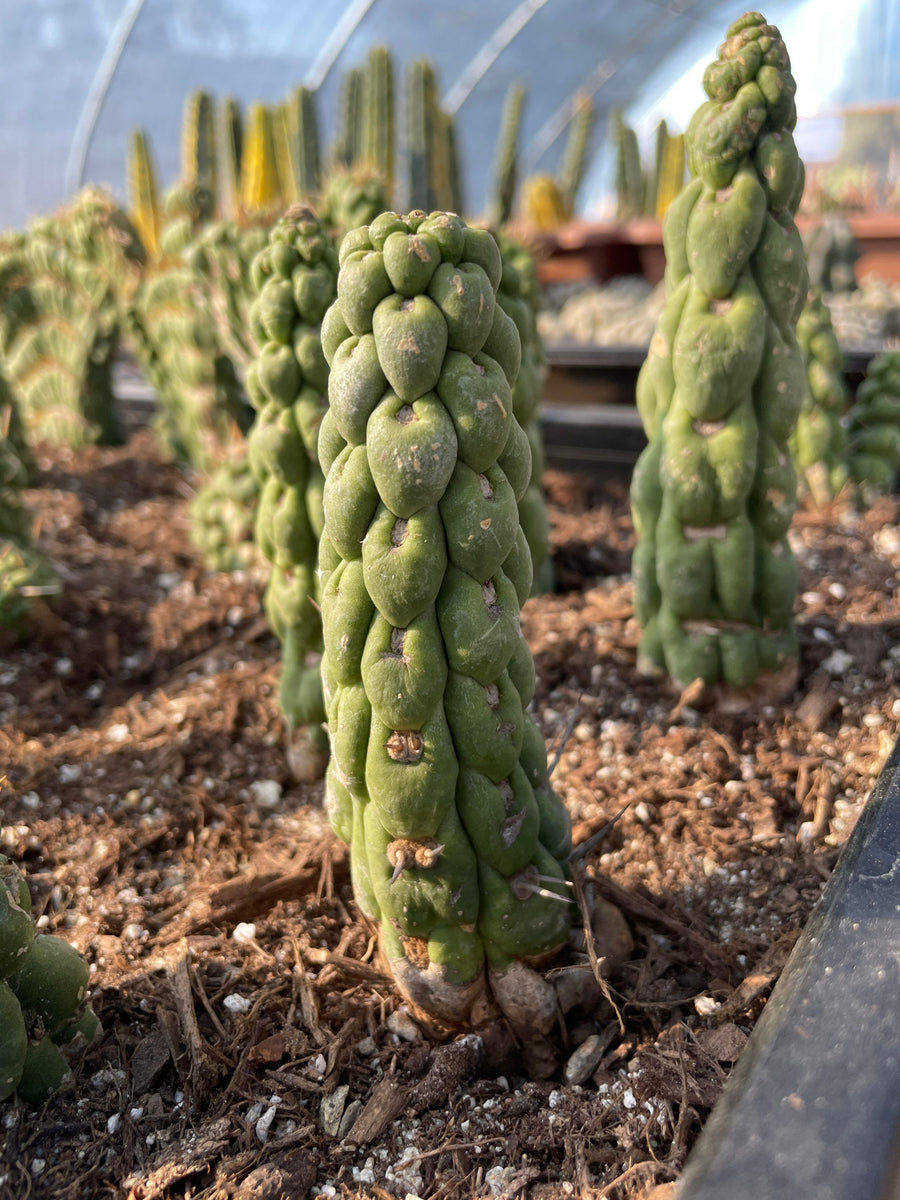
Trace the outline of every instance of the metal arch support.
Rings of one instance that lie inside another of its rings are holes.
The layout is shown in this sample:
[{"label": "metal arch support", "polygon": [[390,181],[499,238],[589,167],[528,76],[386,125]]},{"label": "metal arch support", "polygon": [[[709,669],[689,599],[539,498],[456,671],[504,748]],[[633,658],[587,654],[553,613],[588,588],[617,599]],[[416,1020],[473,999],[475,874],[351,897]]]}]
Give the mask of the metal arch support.
[{"label": "metal arch support", "polygon": [[329,36],[326,40],[306,75],[305,84],[314,91],[321,87],[350,38],[376,0],[351,0]]},{"label": "metal arch support", "polygon": [[89,145],[111,83],[126,45],[142,8],[145,0],[126,0],[97,68],[78,119],[64,173],[64,187],[66,195],[70,196],[79,189],[83,182]]},{"label": "metal arch support", "polygon": [[473,58],[444,96],[441,107],[449,114],[454,116],[459,109],[502,52],[540,9],[544,7],[548,0],[523,0],[501,24]]},{"label": "metal arch support", "polygon": [[[526,163],[533,166],[567,128],[575,111],[574,97],[580,94],[592,97],[616,74],[622,63],[633,51],[641,46],[649,34],[658,27],[658,18],[654,17],[642,23],[636,31],[624,44],[615,57],[607,57],[598,64],[567,99],[548,118],[530,141],[523,156]],[[676,18],[690,17],[692,9],[696,7],[700,0],[683,0],[672,13]]]}]

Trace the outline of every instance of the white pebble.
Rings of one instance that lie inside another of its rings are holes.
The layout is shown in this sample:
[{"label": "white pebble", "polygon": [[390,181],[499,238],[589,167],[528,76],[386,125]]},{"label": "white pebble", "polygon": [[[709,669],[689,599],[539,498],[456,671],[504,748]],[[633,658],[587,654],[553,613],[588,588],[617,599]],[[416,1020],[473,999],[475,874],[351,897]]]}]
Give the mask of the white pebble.
[{"label": "white pebble", "polygon": [[623,1095],[623,1104],[626,1109],[632,1110],[637,1107],[637,1101],[631,1088],[627,1088]]},{"label": "white pebble", "polygon": [[62,677],[70,675],[74,668],[73,661],[65,656],[55,661],[55,670],[58,675]]},{"label": "white pebble", "polygon": [[832,582],[829,586],[828,590],[832,597],[840,601],[844,600],[847,595],[847,589],[841,582]]},{"label": "white pebble", "polygon": [[110,726],[106,732],[107,739],[115,743],[121,743],[127,740],[129,736],[129,729],[127,725],[122,723],[117,723]]},{"label": "white pebble", "polygon": [[31,1170],[32,1175],[38,1175],[42,1174],[46,1166],[46,1159],[36,1157],[32,1161]]},{"label": "white pebble", "polygon": [[255,924],[251,922],[239,922],[235,927],[232,934],[232,939],[239,944],[250,944],[255,941],[257,932]]},{"label": "white pebble", "polygon": [[252,1008],[252,1000],[236,993],[232,993],[225,996],[222,1003],[226,1011],[236,1014],[245,1014]]},{"label": "white pebble", "polygon": [[255,1127],[255,1132],[258,1139],[261,1143],[265,1143],[268,1137],[272,1125],[277,1114],[277,1106],[280,1101],[280,1097],[272,1097],[272,1101],[269,1106],[263,1114],[256,1122]]},{"label": "white pebble", "polygon": [[81,778],[82,769],[80,764],[62,763],[59,768],[59,782],[62,784],[71,783]]},{"label": "white pebble", "polygon": [[250,783],[249,788],[257,805],[264,808],[274,808],[279,804],[282,794],[282,786],[277,780],[261,780]]},{"label": "white pebble", "polygon": [[854,659],[852,655],[839,648],[832,652],[822,664],[823,668],[830,674],[837,676],[844,675],[854,663]]},{"label": "white pebble", "polygon": [[121,1125],[122,1118],[120,1113],[114,1113],[107,1119],[107,1130],[109,1134],[113,1135],[117,1133]]},{"label": "white pebble", "polygon": [[703,995],[705,996],[698,996],[694,1001],[694,1007],[699,1016],[709,1016],[715,1013],[720,1007],[720,1003],[711,996]]}]

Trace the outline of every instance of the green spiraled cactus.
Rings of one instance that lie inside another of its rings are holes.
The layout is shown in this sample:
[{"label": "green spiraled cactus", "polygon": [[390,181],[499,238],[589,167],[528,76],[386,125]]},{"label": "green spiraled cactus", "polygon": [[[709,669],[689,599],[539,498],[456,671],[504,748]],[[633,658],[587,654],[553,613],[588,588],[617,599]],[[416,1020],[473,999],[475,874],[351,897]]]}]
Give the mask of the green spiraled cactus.
[{"label": "green spiraled cactus", "polygon": [[318,126],[314,93],[308,87],[298,86],[293,89],[287,107],[287,127],[291,166],[298,200],[308,202],[320,191],[321,175]]},{"label": "green spiraled cactus", "polygon": [[863,504],[869,504],[880,495],[888,494],[896,484],[900,463],[900,351],[887,351],[875,357],[868,366],[866,378],[859,386],[850,414],[848,426],[848,465],[850,476],[857,486],[859,497]]},{"label": "green spiraled cactus", "polygon": [[802,405],[791,441],[801,492],[807,492],[816,504],[826,504],[841,492],[848,480],[846,453],[847,436],[842,422],[849,406],[849,394],[843,374],[843,356],[833,329],[830,311],[819,291],[811,291],[797,324],[797,338],[803,355],[806,373],[806,383]]},{"label": "green spiraled cactus", "polygon": [[777,29],[752,12],[735,23],[703,79],[708,99],[693,117],[686,137],[692,179],[669,209],[664,225],[667,300],[638,381],[637,400],[649,443],[637,463],[632,483],[632,508],[637,540],[633,562],[636,613],[643,628],[638,665],[648,671],[665,671],[682,686],[696,679],[743,688],[763,673],[774,690],[795,671],[796,638],[792,622],[797,572],[787,535],[796,503],[796,476],[788,444],[803,397],[803,360],[794,330],[807,293],[806,266],[793,216],[803,188],[803,168],[791,135],[797,117],[788,55]]},{"label": "green spiraled cactus", "polygon": [[[497,304],[513,322],[519,335],[521,362],[513,388],[514,413],[519,424],[526,434],[531,448],[531,471],[526,489],[518,502],[519,518],[531,555],[534,575],[532,595],[553,591],[554,573],[550,553],[548,512],[542,488],[544,454],[540,408],[545,372],[544,351],[537,324],[540,297],[536,265],[533,256],[526,246],[505,235],[498,235],[497,239],[502,258],[502,275],[497,296]],[[507,327],[499,324],[489,340],[486,351],[502,361],[505,354],[514,355],[513,343]]]},{"label": "green spiraled cactus", "polygon": [[[322,635],[316,571],[317,546],[322,530],[322,476],[317,459],[319,427],[325,413],[329,372],[320,341],[321,322],[336,293],[337,259],[328,233],[310,209],[297,205],[274,225],[268,244],[254,260],[253,275],[258,295],[250,316],[261,351],[247,373],[247,389],[258,415],[248,441],[249,462],[261,490],[256,523],[256,544],[273,566],[264,604],[273,629],[282,644],[281,703],[291,734],[297,774],[322,774],[326,746],[320,666]],[[308,766],[299,765],[303,749],[308,750]]]},{"label": "green spiraled cactus", "polygon": [[394,84],[394,72],[392,55],[386,46],[373,46],[368,53],[363,77],[362,106],[361,161],[363,166],[380,176],[389,197],[393,194],[395,145]]},{"label": "green spiraled cactus", "polygon": [[216,328],[218,343],[240,374],[244,372],[258,351],[250,326],[249,310],[255,295],[251,279],[252,261],[267,242],[268,228],[266,223],[215,222],[205,227],[185,255],[189,266],[198,272],[205,284],[206,302]]},{"label": "green spiraled cactus", "polygon": [[213,198],[214,207],[217,200],[219,188],[215,127],[214,105],[211,95],[203,90],[195,90],[188,98],[183,116],[181,155],[181,178],[187,186],[204,188]]},{"label": "green spiraled cactus", "polygon": [[612,115],[612,136],[616,157],[615,189],[616,193],[616,217],[618,221],[625,222],[640,216],[644,205],[644,182],[637,136],[633,128],[626,123],[621,110],[615,110]]},{"label": "green spiraled cactus", "polygon": [[519,165],[518,150],[520,130],[527,91],[522,85],[512,84],[508,89],[505,97],[496,147],[494,155],[492,188],[488,206],[489,222],[493,228],[499,229],[506,225],[512,216],[519,176]]},{"label": "green spiraled cactus", "polygon": [[856,265],[861,253],[850,223],[845,219],[831,216],[825,219],[822,224],[810,230],[804,239],[804,244],[811,287],[830,293],[848,293],[858,290],[859,285],[856,275]]},{"label": "green spiraled cactus", "polygon": [[416,212],[403,217],[391,212],[344,237],[336,301],[323,322],[323,347],[330,362],[329,403],[318,440],[324,487],[325,532],[320,547],[325,691],[332,758],[326,778],[327,803],[335,830],[350,843],[354,891],[362,911],[380,923],[382,952],[400,988],[415,1005],[445,1022],[462,1023],[491,995],[518,1029],[523,1027],[515,1003],[527,992],[525,963],[549,955],[566,942],[572,915],[565,881],[571,834],[568,816],[549,785],[544,740],[526,709],[534,691],[534,666],[518,617],[531,586],[531,565],[516,511],[531,474],[529,441],[514,416],[512,392],[519,355],[516,329],[496,300],[503,264],[494,238],[452,214]]},{"label": "green spiraled cactus", "polygon": [[336,169],[331,172],[326,180],[318,211],[323,222],[335,238],[340,238],[350,230],[369,223],[389,207],[389,196],[381,176],[361,167],[348,170]]},{"label": "green spiraled cactus", "polygon": [[100,1024],[87,1002],[88,964],[70,944],[54,936],[35,933],[29,892],[23,875],[9,859],[0,854],[0,1102],[16,1093],[28,1103],[38,1104],[72,1079],[72,1066],[88,1044],[100,1034]]},{"label": "green spiraled cactus", "polygon": [[589,157],[590,142],[596,115],[594,105],[590,96],[579,93],[575,98],[570,126],[560,171],[559,185],[563,203],[570,213],[574,213],[578,193],[584,178]]}]

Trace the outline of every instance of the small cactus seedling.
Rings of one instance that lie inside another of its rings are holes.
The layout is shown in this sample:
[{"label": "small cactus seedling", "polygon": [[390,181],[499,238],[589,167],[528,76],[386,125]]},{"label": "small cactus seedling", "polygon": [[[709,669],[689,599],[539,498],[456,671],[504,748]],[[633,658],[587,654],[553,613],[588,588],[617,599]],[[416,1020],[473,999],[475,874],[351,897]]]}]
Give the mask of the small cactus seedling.
[{"label": "small cactus seedling", "polygon": [[421,1010],[448,1024],[464,1024],[493,1001],[526,1039],[537,1023],[529,981],[554,989],[525,964],[550,956],[566,942],[572,918],[566,863],[572,843],[568,815],[549,785],[544,741],[526,708],[534,692],[534,664],[520,628],[520,607],[532,588],[531,560],[516,508],[532,477],[529,441],[514,415],[512,391],[520,353],[515,325],[496,301],[503,264],[494,238],[452,214],[415,212],[403,217],[391,212],[344,237],[336,302],[322,324],[323,345],[330,362],[329,407],[319,433],[319,455],[324,472],[325,533],[319,547],[324,640],[323,675],[332,753],[325,792],[334,828],[350,845],[354,891],[361,910],[379,923],[383,956],[402,992]]},{"label": "small cactus seedling", "polygon": [[896,484],[900,463],[900,351],[887,351],[877,356],[869,365],[866,378],[859,386],[849,419],[848,432],[848,467],[862,503],[869,504],[880,495],[888,494]]},{"label": "small cactus seedling", "polygon": [[833,329],[830,312],[819,291],[811,291],[797,324],[797,337],[803,355],[806,374],[806,386],[797,425],[791,440],[801,492],[808,493],[815,504],[823,505],[834,499],[847,483],[848,475],[846,456],[847,435],[842,422],[849,406],[849,394],[843,374],[843,356]]},{"label": "small cactus seedling", "polygon": [[686,137],[692,179],[669,209],[664,224],[667,300],[638,380],[637,401],[649,442],[636,467],[632,483],[632,508],[637,540],[633,562],[636,613],[643,628],[638,664],[647,671],[665,671],[682,687],[696,679],[740,689],[756,682],[781,691],[796,672],[796,636],[792,625],[797,572],[787,535],[796,504],[796,476],[788,443],[803,397],[803,360],[794,330],[807,293],[806,266],[794,218],[805,176],[791,133],[797,119],[789,58],[778,30],[751,12],[732,25],[716,60],[704,73],[707,100],[694,115]]},{"label": "small cactus seedling", "polygon": [[264,604],[272,626],[282,645],[281,703],[291,734],[292,765],[298,775],[315,777],[324,770],[327,739],[321,726],[324,720],[320,664],[322,633],[316,570],[317,545],[322,531],[322,477],[317,456],[319,429],[325,411],[329,372],[320,341],[321,322],[336,293],[337,257],[325,228],[308,208],[297,206],[276,223],[252,268],[257,297],[250,315],[253,333],[262,350],[247,372],[247,390],[258,414],[248,441],[249,460],[261,490],[256,523],[256,544],[273,566]]}]

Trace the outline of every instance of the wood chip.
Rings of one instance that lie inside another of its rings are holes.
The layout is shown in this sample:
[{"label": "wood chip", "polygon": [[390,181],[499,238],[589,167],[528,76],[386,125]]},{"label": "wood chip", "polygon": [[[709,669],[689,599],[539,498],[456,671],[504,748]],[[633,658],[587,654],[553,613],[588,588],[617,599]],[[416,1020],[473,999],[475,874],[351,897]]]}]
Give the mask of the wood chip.
[{"label": "wood chip", "polygon": [[380,1136],[403,1111],[406,1107],[411,1088],[400,1083],[396,1076],[386,1076],[375,1087],[370,1097],[347,1135],[347,1140],[363,1145]]}]

